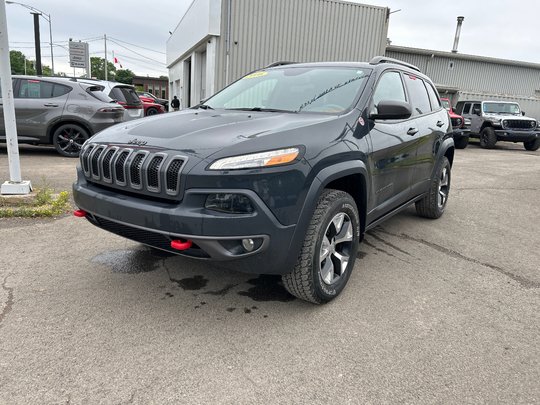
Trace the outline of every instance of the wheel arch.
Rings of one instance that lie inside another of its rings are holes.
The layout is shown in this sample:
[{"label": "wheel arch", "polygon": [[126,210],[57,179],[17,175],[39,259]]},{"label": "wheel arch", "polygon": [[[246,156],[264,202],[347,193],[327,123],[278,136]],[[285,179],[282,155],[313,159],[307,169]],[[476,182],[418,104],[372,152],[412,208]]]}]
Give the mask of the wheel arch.
[{"label": "wheel arch", "polygon": [[[334,188],[350,193],[357,204],[361,225],[361,233],[360,237],[362,237],[366,226],[368,177],[366,165],[361,160],[353,160],[351,161],[341,162],[321,169],[314,178],[306,195],[300,216],[297,222],[295,232],[291,241],[290,247],[290,251],[299,252],[305,236],[305,232],[313,215],[318,200],[323,191],[327,188]],[[355,181],[360,181],[359,185],[355,185]]]},{"label": "wheel arch", "polygon": [[56,130],[61,126],[67,124],[74,124],[80,126],[87,131],[89,136],[93,136],[93,132],[88,124],[81,120],[70,118],[68,119],[62,119],[50,124],[47,130],[47,138],[50,144],[54,143],[53,142],[53,135]]}]

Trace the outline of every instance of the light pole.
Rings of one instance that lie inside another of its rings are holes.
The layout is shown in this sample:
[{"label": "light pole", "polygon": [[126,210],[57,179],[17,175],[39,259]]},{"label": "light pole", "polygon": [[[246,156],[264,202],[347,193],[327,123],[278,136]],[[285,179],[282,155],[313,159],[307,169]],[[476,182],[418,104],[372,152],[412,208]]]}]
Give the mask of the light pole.
[{"label": "light pole", "polygon": [[46,14],[46,13],[32,6],[22,3],[10,0],[6,0],[5,3],[8,4],[14,4],[19,5],[28,9],[34,14],[38,14],[46,20],[49,24],[50,47],[51,59],[51,68],[52,74],[54,77],[54,63],[53,50],[52,27],[52,23],[50,14]]}]

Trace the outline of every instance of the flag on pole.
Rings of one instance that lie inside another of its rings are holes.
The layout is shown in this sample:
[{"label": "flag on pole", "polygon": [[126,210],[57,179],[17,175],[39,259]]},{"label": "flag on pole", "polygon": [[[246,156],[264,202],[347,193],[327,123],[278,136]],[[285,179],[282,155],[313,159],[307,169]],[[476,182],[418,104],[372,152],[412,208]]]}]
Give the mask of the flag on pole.
[{"label": "flag on pole", "polygon": [[118,64],[122,70],[123,66],[122,65],[116,57],[113,57],[114,63],[114,64]]}]

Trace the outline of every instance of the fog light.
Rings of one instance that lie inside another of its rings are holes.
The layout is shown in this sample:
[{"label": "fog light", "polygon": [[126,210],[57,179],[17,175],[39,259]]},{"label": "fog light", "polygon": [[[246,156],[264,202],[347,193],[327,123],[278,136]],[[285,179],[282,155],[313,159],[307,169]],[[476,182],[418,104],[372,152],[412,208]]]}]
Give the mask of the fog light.
[{"label": "fog light", "polygon": [[254,250],[255,244],[253,240],[253,239],[248,238],[250,239],[242,239],[242,245],[244,249],[248,252],[250,252]]},{"label": "fog light", "polygon": [[205,208],[211,210],[228,213],[239,214],[248,214],[253,213],[254,209],[249,198],[242,194],[220,193],[208,195],[205,204]]}]

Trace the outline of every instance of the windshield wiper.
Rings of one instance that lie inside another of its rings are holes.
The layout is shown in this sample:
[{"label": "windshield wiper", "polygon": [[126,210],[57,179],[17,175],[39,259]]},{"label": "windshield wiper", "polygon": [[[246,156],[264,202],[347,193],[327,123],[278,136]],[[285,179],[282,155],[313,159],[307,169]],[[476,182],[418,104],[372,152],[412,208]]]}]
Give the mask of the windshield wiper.
[{"label": "windshield wiper", "polygon": [[257,107],[249,107],[245,108],[230,108],[227,110],[237,110],[246,111],[267,112],[278,112],[293,113],[297,113],[297,111],[288,110],[282,109],[269,108]]}]

